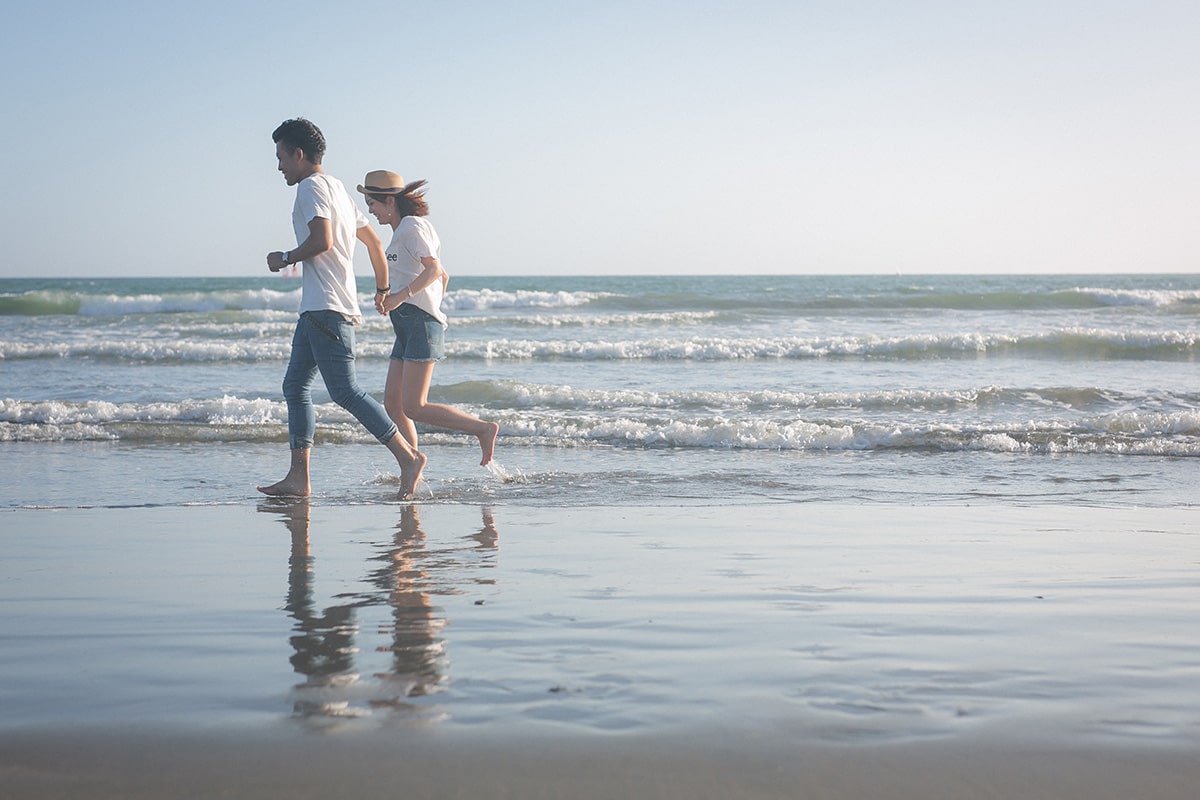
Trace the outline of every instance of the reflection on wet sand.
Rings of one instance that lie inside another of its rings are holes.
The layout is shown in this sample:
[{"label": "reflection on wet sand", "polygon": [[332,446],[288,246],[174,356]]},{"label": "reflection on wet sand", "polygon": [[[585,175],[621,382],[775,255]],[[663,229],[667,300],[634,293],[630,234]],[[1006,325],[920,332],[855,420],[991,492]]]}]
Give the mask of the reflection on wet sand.
[{"label": "reflection on wet sand", "polygon": [[307,499],[298,499],[281,510],[291,535],[288,588],[285,609],[295,621],[294,634],[290,639],[294,652],[290,660],[297,673],[307,676],[310,681],[329,679],[349,672],[353,666],[353,643],[356,630],[355,609],[347,604],[327,607],[320,615],[314,610],[312,558],[309,537],[310,506]]},{"label": "reflection on wet sand", "polygon": [[426,545],[426,532],[421,528],[418,507],[406,506],[390,547],[372,559],[379,564],[367,577],[378,590],[374,595],[364,595],[361,600],[365,606],[386,602],[391,610],[390,630],[385,626],[378,633],[390,633],[390,643],[376,648],[380,652],[392,652],[391,671],[375,674],[381,680],[390,682],[396,690],[391,701],[376,701],[373,705],[402,705],[400,698],[426,695],[437,691],[445,672],[445,649],[440,633],[445,624],[444,611],[434,606],[428,589],[431,581],[427,569],[431,556]]},{"label": "reflection on wet sand", "polygon": [[[436,709],[409,700],[437,693],[448,679],[449,666],[441,633],[447,622],[444,609],[433,602],[435,597],[462,594],[464,583],[491,584],[493,579],[472,572],[493,567],[498,537],[491,508],[482,508],[483,524],[479,531],[441,548],[430,548],[417,505],[404,506],[390,542],[376,547],[362,592],[343,593],[331,598],[334,602],[318,612],[314,589],[315,564],[310,537],[311,505],[307,498],[272,499],[259,504],[259,511],[278,514],[291,535],[286,611],[293,620],[291,665],[305,680],[293,688],[295,717],[313,722],[354,719],[384,708],[422,719],[437,718]],[[390,663],[375,665],[357,644],[364,638],[382,638],[380,645],[366,648],[367,652],[390,653]],[[387,607],[390,618],[372,620],[372,608]],[[361,674],[373,668],[368,679]]]}]

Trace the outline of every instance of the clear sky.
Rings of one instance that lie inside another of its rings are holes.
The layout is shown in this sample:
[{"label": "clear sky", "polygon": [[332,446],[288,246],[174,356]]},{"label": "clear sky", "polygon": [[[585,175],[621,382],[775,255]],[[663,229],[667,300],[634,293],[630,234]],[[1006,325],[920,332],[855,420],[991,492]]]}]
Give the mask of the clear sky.
[{"label": "clear sky", "polygon": [[428,196],[449,272],[462,275],[657,273],[1191,272],[1200,264],[1200,6],[1195,0],[820,1],[760,2],[515,0],[511,2],[287,2],[37,2],[9,3],[0,32],[0,137],[8,176],[0,207],[0,276],[243,275],[265,270],[265,252],[295,245],[289,218],[293,194],[276,170],[271,132],[286,117],[307,116],[323,129],[330,146],[324,167],[353,189],[368,170],[384,168],[431,181]]}]

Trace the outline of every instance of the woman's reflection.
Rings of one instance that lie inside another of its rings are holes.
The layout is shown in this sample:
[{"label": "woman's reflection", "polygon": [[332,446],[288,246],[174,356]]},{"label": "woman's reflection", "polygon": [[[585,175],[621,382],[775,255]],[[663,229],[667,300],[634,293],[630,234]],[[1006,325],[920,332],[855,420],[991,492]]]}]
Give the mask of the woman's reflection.
[{"label": "woman's reflection", "polygon": [[375,676],[392,684],[397,689],[391,700],[375,701],[376,706],[401,703],[400,698],[421,696],[437,691],[445,675],[445,649],[440,633],[446,623],[443,610],[433,605],[430,592],[433,587],[429,572],[432,555],[426,547],[426,533],[421,527],[418,506],[404,506],[391,546],[372,559],[380,565],[369,573],[369,580],[380,590],[374,598],[364,597],[364,604],[387,603],[391,608],[390,643],[376,648],[381,652],[391,651],[392,655],[391,670]]}]

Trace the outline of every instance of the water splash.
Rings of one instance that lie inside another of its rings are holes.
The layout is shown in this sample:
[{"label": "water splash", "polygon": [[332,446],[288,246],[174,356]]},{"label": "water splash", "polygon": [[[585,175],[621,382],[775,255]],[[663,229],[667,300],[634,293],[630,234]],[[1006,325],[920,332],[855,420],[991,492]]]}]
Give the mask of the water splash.
[{"label": "water splash", "polygon": [[509,470],[495,460],[487,464],[485,468],[495,477],[505,484],[523,484],[528,483],[528,478],[519,468],[514,471]]}]

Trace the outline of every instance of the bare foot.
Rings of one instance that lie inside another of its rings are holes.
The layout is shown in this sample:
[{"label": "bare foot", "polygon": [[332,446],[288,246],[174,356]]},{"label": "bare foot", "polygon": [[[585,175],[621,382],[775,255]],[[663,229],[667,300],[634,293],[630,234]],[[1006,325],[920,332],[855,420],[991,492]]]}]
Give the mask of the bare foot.
[{"label": "bare foot", "polygon": [[310,493],[310,484],[306,481],[286,478],[276,483],[268,486],[257,486],[257,490],[266,495],[282,497],[307,497]]},{"label": "bare foot", "polygon": [[407,499],[412,495],[419,480],[427,460],[426,456],[418,451],[414,451],[413,457],[406,463],[400,463],[401,471],[401,480],[400,499]]},{"label": "bare foot", "polygon": [[478,436],[482,452],[482,458],[480,465],[485,466],[492,460],[495,444],[498,435],[499,425],[493,422],[486,423],[488,428],[487,432]]}]

